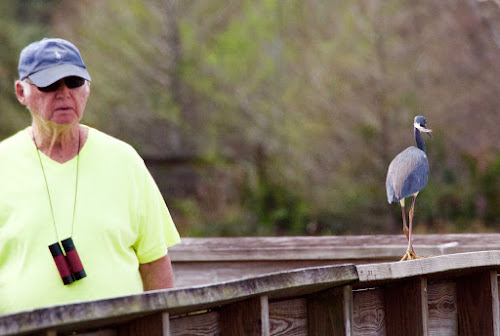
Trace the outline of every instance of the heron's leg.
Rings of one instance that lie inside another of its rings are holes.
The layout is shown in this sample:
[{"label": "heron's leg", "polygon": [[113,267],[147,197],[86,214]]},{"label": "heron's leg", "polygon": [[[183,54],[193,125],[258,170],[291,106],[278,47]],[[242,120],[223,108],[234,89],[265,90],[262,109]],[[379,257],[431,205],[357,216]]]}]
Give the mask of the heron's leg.
[{"label": "heron's leg", "polygon": [[408,236],[409,230],[406,221],[405,203],[405,199],[404,198],[400,200],[400,204],[402,212],[403,227],[403,231],[408,240]]},{"label": "heron's leg", "polygon": [[[400,202],[402,213],[403,227],[403,231],[409,242],[409,229],[406,222],[405,202],[405,200],[404,198],[400,200]],[[411,256],[409,248],[408,247],[407,251],[400,261],[403,261],[411,258]]]},{"label": "heron's leg", "polygon": [[405,208],[404,204],[401,204],[402,213],[403,225],[403,231],[408,240],[409,238],[409,230],[406,221],[406,215]]},{"label": "heron's leg", "polygon": [[416,198],[418,194],[419,193],[415,193],[413,196],[412,204],[409,213],[409,229],[408,242],[409,240],[408,251],[410,252],[414,258],[418,258],[416,255],[412,245],[411,239],[412,235],[412,227],[413,223],[414,207]]}]

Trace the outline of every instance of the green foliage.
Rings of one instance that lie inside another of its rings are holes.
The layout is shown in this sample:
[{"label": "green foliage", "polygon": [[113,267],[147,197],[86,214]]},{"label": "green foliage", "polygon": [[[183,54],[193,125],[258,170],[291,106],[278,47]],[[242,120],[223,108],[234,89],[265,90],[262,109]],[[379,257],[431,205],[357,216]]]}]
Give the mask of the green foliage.
[{"label": "green foliage", "polygon": [[477,198],[477,210],[476,216],[483,219],[487,225],[491,226],[496,224],[496,228],[498,228],[498,218],[500,218],[500,207],[498,206],[500,203],[500,154],[497,154],[495,160],[485,170],[479,177],[478,180],[479,184],[477,190],[481,193]]},{"label": "green foliage", "polygon": [[13,134],[30,123],[30,117],[29,112],[18,103],[14,92],[14,82],[18,77],[17,68],[19,53],[25,46],[50,34],[50,28],[48,24],[50,20],[50,8],[59,2],[55,0],[30,0],[24,1],[6,0],[0,2],[0,44],[2,48],[0,55],[0,100],[1,104],[0,125],[0,140]]},{"label": "green foliage", "polygon": [[267,235],[280,235],[287,234],[298,235],[307,233],[305,226],[309,210],[305,200],[291,188],[276,182],[271,182],[261,176],[257,184],[256,188],[251,188],[248,183],[243,190],[242,200],[247,206],[249,211],[254,214],[256,223],[256,231],[252,234]]},{"label": "green foliage", "polygon": [[[426,232],[493,230],[498,227],[500,192],[500,142],[497,138],[499,92],[495,24],[471,25],[484,4],[473,2],[475,10],[458,10],[466,5],[431,2],[418,3],[396,0],[381,2],[360,1],[244,0],[234,2],[189,0],[177,1],[144,0],[100,1],[39,0],[19,1],[8,0],[0,2],[0,98],[1,104],[0,139],[29,124],[29,113],[17,103],[11,84],[16,80],[17,55],[26,44],[46,36],[59,36],[77,43],[94,80],[84,122],[130,142],[146,157],[187,160],[182,169],[194,173],[171,182],[167,168],[157,178],[183,235],[355,234],[401,232],[400,208],[386,203],[384,184],[387,165],[396,154],[414,143],[410,124],[414,115],[425,114],[436,135],[427,145],[431,169],[429,183],[417,200],[416,229]],[[232,190],[234,197],[198,193],[207,182]],[[172,192],[170,187],[185,184],[184,177],[194,186],[187,194]],[[455,18],[448,20],[434,20],[439,13]],[[480,16],[480,21],[495,17],[495,12]],[[222,171],[224,178],[211,178]]]}]

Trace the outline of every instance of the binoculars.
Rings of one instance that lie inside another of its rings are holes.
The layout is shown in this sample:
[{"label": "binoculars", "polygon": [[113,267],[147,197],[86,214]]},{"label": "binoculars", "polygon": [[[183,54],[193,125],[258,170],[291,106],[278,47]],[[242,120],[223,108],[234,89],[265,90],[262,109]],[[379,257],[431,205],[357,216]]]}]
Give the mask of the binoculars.
[{"label": "binoculars", "polygon": [[73,238],[67,238],[61,242],[64,250],[65,254],[63,252],[59,243],[59,242],[49,245],[49,249],[51,253],[64,285],[70,284],[87,276],[86,274],[72,239]]}]

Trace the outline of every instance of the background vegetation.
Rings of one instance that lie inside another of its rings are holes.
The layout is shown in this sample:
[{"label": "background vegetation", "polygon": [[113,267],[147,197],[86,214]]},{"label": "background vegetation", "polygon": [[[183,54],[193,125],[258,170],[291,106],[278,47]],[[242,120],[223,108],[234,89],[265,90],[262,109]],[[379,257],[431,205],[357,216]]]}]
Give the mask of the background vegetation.
[{"label": "background vegetation", "polygon": [[90,0],[3,0],[0,4],[0,140],[29,125],[29,113],[17,103],[13,91],[19,53],[26,44],[46,36],[67,38],[79,47],[92,77],[92,92],[83,122],[131,143],[145,159],[161,189],[183,236],[401,233],[400,207],[386,204],[385,175],[390,159],[413,142],[412,118],[419,113],[426,116],[435,136],[427,145],[431,168],[430,182],[417,201],[416,232],[496,231],[500,226],[500,139],[498,135],[500,91],[500,9],[495,1],[457,0],[406,1],[402,0],[237,0],[128,0],[112,1]]}]

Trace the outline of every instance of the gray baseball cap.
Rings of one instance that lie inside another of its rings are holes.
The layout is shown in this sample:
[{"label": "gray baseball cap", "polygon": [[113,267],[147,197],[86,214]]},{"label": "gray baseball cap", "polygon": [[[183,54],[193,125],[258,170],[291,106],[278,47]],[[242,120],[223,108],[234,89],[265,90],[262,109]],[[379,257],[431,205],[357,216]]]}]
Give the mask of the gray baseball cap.
[{"label": "gray baseball cap", "polygon": [[45,87],[65,77],[76,76],[83,78],[90,81],[91,79],[78,49],[71,43],[63,39],[55,38],[46,38],[30,44],[21,51],[18,68],[20,81],[28,77],[37,87]]}]

